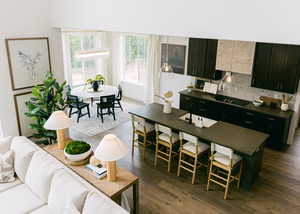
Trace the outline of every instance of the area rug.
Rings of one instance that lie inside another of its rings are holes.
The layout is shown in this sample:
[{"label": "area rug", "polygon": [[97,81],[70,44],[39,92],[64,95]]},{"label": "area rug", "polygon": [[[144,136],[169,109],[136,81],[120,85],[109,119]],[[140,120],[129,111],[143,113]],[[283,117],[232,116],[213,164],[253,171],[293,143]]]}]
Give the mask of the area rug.
[{"label": "area rug", "polygon": [[[79,123],[74,124],[71,129],[89,137],[92,137],[110,129],[111,129],[121,124],[130,120],[130,116],[127,112],[125,108],[123,112],[119,109],[116,109],[115,112],[116,119],[115,122],[112,115],[104,115],[104,120],[102,124],[101,119],[101,117],[97,118],[95,104],[94,107],[90,108],[91,113],[91,117],[90,119],[87,115],[81,118],[80,119]],[[72,119],[76,119],[76,115],[73,115]]]}]

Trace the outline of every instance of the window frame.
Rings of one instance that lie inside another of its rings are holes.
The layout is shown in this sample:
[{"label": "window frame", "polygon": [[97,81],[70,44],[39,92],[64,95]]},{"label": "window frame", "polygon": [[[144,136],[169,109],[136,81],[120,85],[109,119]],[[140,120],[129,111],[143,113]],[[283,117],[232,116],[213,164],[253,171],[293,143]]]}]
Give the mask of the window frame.
[{"label": "window frame", "polygon": [[[121,56],[122,61],[121,63],[122,79],[121,77],[122,82],[126,82],[137,85],[144,86],[145,84],[145,78],[144,80],[140,70],[138,70],[138,81],[131,81],[125,78],[126,60],[126,37],[129,36],[141,37],[148,40],[148,45],[151,37],[149,35],[132,33],[123,33],[121,40],[121,51],[122,55]],[[149,55],[147,53],[147,57],[145,63],[145,74],[147,71],[148,64],[149,62],[149,58],[148,60]],[[146,48],[146,52],[149,53],[149,45]]]},{"label": "window frame", "polygon": [[[70,41],[71,43],[70,37],[73,36],[80,36],[80,49],[83,50],[84,36],[87,36],[94,35],[95,42],[95,47],[93,48],[97,48],[97,42],[101,43],[101,39],[99,37],[99,41],[96,38],[100,36],[102,32],[100,31],[65,31],[67,32],[62,32],[63,34],[63,49],[65,61],[64,63],[65,73],[66,79],[68,83],[72,88],[84,85],[82,84],[74,84],[73,81],[73,72],[74,68],[72,68],[72,64],[71,59],[72,59],[71,54],[71,50]],[[86,63],[85,61],[81,61],[81,67],[80,69],[83,74],[84,75],[86,67]],[[86,62],[90,61],[94,61],[95,65],[96,64],[98,59],[93,59],[95,60],[89,60]]]}]

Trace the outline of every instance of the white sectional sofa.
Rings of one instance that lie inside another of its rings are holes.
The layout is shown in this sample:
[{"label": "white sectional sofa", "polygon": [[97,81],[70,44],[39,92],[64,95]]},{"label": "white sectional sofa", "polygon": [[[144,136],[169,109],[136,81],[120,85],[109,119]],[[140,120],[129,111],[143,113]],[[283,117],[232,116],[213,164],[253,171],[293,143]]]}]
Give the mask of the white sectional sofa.
[{"label": "white sectional sofa", "polygon": [[[14,166],[17,179],[11,183],[0,183],[0,214],[21,214],[25,213],[40,214],[65,214],[70,213],[74,214],[78,213],[87,214],[124,214],[129,213],[113,201],[66,167],[28,139],[24,137],[14,137],[11,141],[10,145],[7,149],[11,149],[14,154]],[[70,211],[73,204],[76,210]]]}]

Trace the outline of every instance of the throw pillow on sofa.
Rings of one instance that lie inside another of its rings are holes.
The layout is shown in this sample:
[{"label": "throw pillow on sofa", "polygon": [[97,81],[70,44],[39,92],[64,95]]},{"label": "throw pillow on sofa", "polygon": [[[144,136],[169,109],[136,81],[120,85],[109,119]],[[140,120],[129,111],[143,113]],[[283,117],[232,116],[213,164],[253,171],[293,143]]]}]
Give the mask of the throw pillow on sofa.
[{"label": "throw pillow on sofa", "polygon": [[14,172],[14,159],[13,152],[11,151],[9,151],[4,154],[0,154],[0,183],[6,183],[15,181]]},{"label": "throw pillow on sofa", "polygon": [[12,139],[12,137],[7,137],[3,138],[0,138],[0,154],[4,154],[10,150],[11,143]]},{"label": "throw pillow on sofa", "polygon": [[34,153],[31,161],[28,168],[25,179],[25,184],[29,186],[33,192],[39,196],[44,202],[48,202],[48,194],[49,196],[51,182],[54,175],[59,169],[62,169],[62,166],[59,165],[49,158],[48,154],[44,151],[39,151]]},{"label": "throw pillow on sofa", "polygon": [[64,170],[59,170],[61,171],[56,172],[52,180],[50,191],[48,199],[48,205],[50,209],[51,209],[53,213],[62,213],[70,201],[73,201],[77,209],[80,211],[82,210],[88,191],[86,187],[85,187],[68,173]]},{"label": "throw pillow on sofa", "polygon": [[29,140],[25,137],[14,137],[13,140],[12,138],[11,149],[14,153],[14,169],[17,175],[22,182],[25,182],[25,176],[30,162],[33,154],[33,153],[38,150],[32,146]]},{"label": "throw pillow on sofa", "polygon": [[80,214],[80,213],[74,204],[74,202],[69,202],[67,206],[65,208],[63,214]]}]

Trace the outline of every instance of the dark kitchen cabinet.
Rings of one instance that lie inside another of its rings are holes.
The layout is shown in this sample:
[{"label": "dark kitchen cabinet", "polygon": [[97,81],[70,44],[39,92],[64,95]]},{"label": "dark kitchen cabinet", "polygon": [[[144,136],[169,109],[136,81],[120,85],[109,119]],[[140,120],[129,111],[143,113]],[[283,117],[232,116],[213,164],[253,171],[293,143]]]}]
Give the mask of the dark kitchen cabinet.
[{"label": "dark kitchen cabinet", "polygon": [[207,95],[203,96],[201,92],[197,93],[193,92],[193,95],[187,95],[191,93],[185,92],[180,92],[180,108],[194,114],[216,120],[230,123],[247,128],[259,131],[270,134],[270,136],[267,142],[267,146],[272,147],[270,148],[280,149],[284,148],[287,143],[290,121],[291,121],[292,113],[287,116],[283,117],[279,116],[273,116],[269,114],[265,113],[259,112],[236,105],[229,104],[215,100],[211,94],[212,98],[207,98]]},{"label": "dark kitchen cabinet", "polygon": [[207,39],[190,38],[189,41],[188,60],[187,75],[189,75],[208,79],[212,79],[215,71],[216,60],[217,50],[218,40],[208,39]]},{"label": "dark kitchen cabinet", "polygon": [[255,87],[289,93],[293,94],[297,91],[299,79],[300,71],[300,46],[294,45],[273,44],[265,43],[257,43],[256,46],[254,63],[253,68],[251,87]]}]

